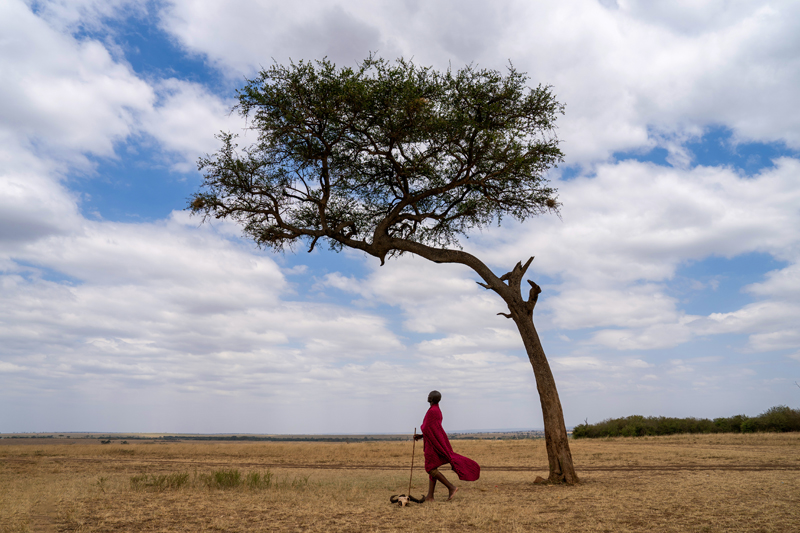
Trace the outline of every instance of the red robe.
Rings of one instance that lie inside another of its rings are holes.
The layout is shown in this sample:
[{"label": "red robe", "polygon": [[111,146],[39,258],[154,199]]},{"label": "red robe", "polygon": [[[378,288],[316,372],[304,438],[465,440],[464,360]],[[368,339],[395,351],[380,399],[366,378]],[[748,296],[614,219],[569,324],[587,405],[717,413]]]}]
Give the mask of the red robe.
[{"label": "red robe", "polygon": [[480,467],[477,462],[453,452],[450,442],[442,426],[442,414],[438,405],[432,405],[427,412],[421,427],[424,445],[425,469],[428,472],[449,462],[461,481],[476,481],[480,475]]}]

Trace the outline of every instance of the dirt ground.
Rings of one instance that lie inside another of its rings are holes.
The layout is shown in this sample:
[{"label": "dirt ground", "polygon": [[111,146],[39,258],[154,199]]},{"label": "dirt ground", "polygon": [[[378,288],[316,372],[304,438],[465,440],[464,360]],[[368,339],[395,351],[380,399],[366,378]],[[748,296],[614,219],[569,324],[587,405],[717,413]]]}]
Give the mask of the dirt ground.
[{"label": "dirt ground", "polygon": [[[477,460],[483,468],[479,482],[459,482],[452,471],[443,472],[461,488],[453,501],[447,502],[444,486],[437,493],[438,501],[403,508],[389,503],[390,495],[408,492],[412,442],[322,443],[167,443],[141,442],[101,444],[96,440],[25,439],[27,444],[0,442],[0,532],[88,532],[213,531],[236,532],[275,531],[429,532],[434,531],[727,531],[800,532],[800,434],[746,434],[581,440],[570,442],[581,482],[578,486],[533,485],[536,475],[547,476],[546,457],[543,440],[455,441],[456,451]],[[427,491],[427,477],[420,466],[422,451],[418,447],[411,494],[419,497]],[[228,489],[214,483],[215,476],[238,473],[242,478]]]}]

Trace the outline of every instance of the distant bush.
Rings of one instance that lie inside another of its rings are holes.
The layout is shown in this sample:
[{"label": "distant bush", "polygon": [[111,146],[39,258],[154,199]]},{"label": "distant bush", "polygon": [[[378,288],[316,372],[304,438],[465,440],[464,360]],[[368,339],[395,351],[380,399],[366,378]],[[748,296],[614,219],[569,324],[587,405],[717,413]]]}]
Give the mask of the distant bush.
[{"label": "distant bush", "polygon": [[767,432],[781,432],[800,431],[800,409],[792,409],[787,406],[777,406],[769,409],[757,417],[743,421],[741,428],[741,432],[754,432],[758,431]]},{"label": "distant bush", "polygon": [[646,417],[635,415],[624,418],[608,419],[596,424],[588,424],[588,421],[575,427],[572,434],[573,438],[589,438],[631,436],[651,436],[681,434],[714,433],[785,432],[800,431],[800,409],[792,409],[786,406],[775,406],[756,417],[750,418],[745,415],[737,415],[727,418],[717,418],[713,420],[692,418]]},{"label": "distant bush", "polygon": [[256,472],[252,472],[247,475],[245,483],[248,487],[252,489],[256,489],[269,488],[271,484],[272,480],[272,474],[269,470],[263,474]]},{"label": "distant bush", "polygon": [[232,470],[223,470],[215,471],[210,474],[204,474],[200,477],[208,488],[217,489],[229,489],[238,487],[242,485],[243,478],[239,470],[234,469]]},{"label": "distant bush", "polygon": [[728,433],[735,433],[742,432],[742,424],[749,419],[744,415],[736,415],[728,418],[716,418],[713,422],[716,429],[715,432]]},{"label": "distant bush", "polygon": [[169,490],[177,490],[185,487],[196,489],[202,488],[215,490],[220,489],[238,489],[261,490],[269,489],[288,490],[305,490],[309,484],[309,476],[302,476],[291,479],[287,477],[276,481],[272,472],[250,472],[244,475],[238,469],[213,471],[209,473],[199,473],[195,472],[193,476],[187,473],[158,474],[146,474],[131,476],[130,481],[132,490],[159,492]]},{"label": "distant bush", "polygon": [[131,487],[135,490],[163,491],[179,489],[188,483],[189,477],[189,473],[174,473],[172,474],[163,474],[159,475],[147,474],[132,476],[130,479]]}]

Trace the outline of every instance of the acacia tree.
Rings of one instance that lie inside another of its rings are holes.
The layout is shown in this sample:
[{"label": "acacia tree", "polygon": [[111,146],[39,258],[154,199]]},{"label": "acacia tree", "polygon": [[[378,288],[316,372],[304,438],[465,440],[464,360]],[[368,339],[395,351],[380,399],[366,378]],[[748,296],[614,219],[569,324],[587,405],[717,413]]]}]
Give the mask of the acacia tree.
[{"label": "acacia tree", "polygon": [[556,384],[531,317],[541,288],[532,281],[526,299],[520,286],[533,257],[499,277],[478,258],[462,250],[457,240],[473,229],[500,223],[504,216],[520,220],[559,209],[556,193],[543,174],[563,158],[554,129],[556,115],[564,111],[548,87],[527,88],[527,77],[509,66],[507,74],[468,66],[457,71],[441,72],[400,59],[394,63],[370,56],[356,68],[338,68],[328,60],[272,65],[238,91],[237,109],[258,137],[251,145],[239,149],[235,135],[222,132],[220,151],[200,159],[198,166],[204,177],[203,187],[191,198],[191,212],[208,217],[231,219],[241,224],[246,234],[261,246],[281,251],[303,242],[310,252],[321,241],[335,251],[353,247],[379,259],[411,253],[437,263],[459,263],[473,269],[483,281],[477,283],[501,296],[509,311],[501,314],[515,322],[533,368],[543,413],[551,482],[577,483]]}]

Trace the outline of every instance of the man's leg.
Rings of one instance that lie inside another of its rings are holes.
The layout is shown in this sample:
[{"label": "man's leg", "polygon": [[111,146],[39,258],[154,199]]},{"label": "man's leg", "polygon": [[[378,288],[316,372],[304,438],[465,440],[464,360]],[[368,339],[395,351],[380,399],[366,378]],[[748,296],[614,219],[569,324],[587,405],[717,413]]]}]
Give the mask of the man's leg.
[{"label": "man's leg", "polygon": [[429,486],[429,494],[430,498],[426,497],[426,500],[433,499],[433,493],[435,486],[437,480],[443,483],[447,488],[449,492],[448,500],[451,500],[456,492],[457,492],[458,488],[451,484],[441,472],[440,473],[437,467],[429,472],[430,477]]},{"label": "man's leg", "polygon": [[434,469],[429,472],[429,488],[428,493],[425,497],[425,501],[434,501],[434,493],[437,479],[433,473],[438,473],[438,469]]}]

